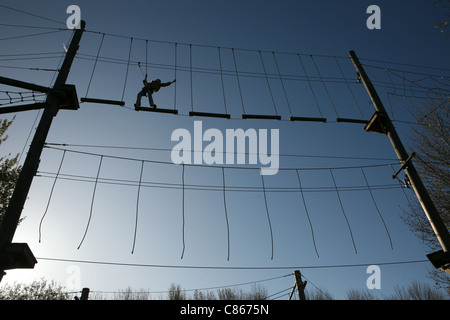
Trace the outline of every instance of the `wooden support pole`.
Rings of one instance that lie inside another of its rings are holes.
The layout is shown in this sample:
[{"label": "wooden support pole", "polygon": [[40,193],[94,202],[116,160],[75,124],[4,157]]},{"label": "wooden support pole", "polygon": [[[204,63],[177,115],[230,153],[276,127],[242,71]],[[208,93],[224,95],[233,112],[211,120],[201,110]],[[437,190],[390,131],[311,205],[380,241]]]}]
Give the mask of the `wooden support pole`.
[{"label": "wooden support pole", "polygon": [[83,288],[82,291],[81,295],[80,300],[88,300],[90,289],[88,288]]},{"label": "wooden support pole", "polygon": [[307,282],[305,280],[303,283],[301,276],[301,274],[299,270],[295,270],[294,273],[296,285],[297,290],[298,294],[300,300],[306,300],[304,289],[306,286]]},{"label": "wooden support pole", "polygon": [[[366,131],[371,131],[383,133],[387,135],[402,165],[408,162],[404,170],[410,181],[414,191],[424,211],[435,234],[443,250],[442,250],[446,259],[441,260],[442,266],[440,267],[448,273],[450,265],[449,251],[450,247],[450,235],[448,230],[438,212],[411,160],[390,119],[377,93],[354,51],[350,51],[349,54],[358,73],[372,101],[376,111],[372,120],[366,127]],[[372,126],[375,130],[370,130]]]},{"label": "wooden support pole", "polygon": [[[0,281],[5,273],[3,271],[7,269],[16,269],[18,264],[13,262],[6,266],[3,259],[8,256],[9,250],[24,206],[34,177],[37,171],[44,146],[53,119],[57,114],[62,105],[67,102],[58,95],[53,93],[64,90],[71,66],[76,54],[85,26],[85,21],[81,21],[80,29],[76,29],[58,76],[52,89],[47,96],[45,108],[34,136],[18,179],[0,228]],[[36,261],[32,255],[28,260],[28,267],[33,268]],[[21,83],[15,83],[22,85]]]}]

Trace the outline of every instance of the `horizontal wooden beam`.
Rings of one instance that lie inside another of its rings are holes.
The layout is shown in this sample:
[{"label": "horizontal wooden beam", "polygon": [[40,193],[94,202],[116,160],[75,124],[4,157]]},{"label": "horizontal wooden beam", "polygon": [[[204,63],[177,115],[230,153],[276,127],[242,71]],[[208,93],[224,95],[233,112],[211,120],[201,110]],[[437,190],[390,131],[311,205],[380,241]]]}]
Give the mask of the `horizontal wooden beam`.
[{"label": "horizontal wooden beam", "polygon": [[230,114],[212,113],[204,112],[200,112],[192,111],[188,113],[190,114],[188,115],[193,116],[210,117],[220,118],[224,118],[229,119],[231,118]]},{"label": "horizontal wooden beam", "polygon": [[281,116],[275,115],[264,115],[246,114],[242,114],[242,119],[268,119],[277,120],[281,120]]},{"label": "horizontal wooden beam", "polygon": [[320,122],[327,122],[327,119],[325,118],[306,117],[299,117],[291,116],[289,120],[292,121],[303,121]]},{"label": "horizontal wooden beam", "polygon": [[15,106],[7,107],[0,107],[0,114],[21,112],[33,110],[42,109],[46,107],[46,103],[34,103],[32,104],[28,104]]},{"label": "horizontal wooden beam", "polygon": [[337,123],[338,122],[341,122],[356,123],[366,124],[370,121],[358,119],[339,118],[336,118]]},{"label": "horizontal wooden beam", "polygon": [[141,111],[156,112],[163,113],[178,114],[178,110],[172,109],[155,108],[145,107],[135,107],[136,112],[137,111]]},{"label": "horizontal wooden beam", "polygon": [[123,106],[125,105],[125,102],[123,101],[110,100],[93,98],[89,98],[85,97],[80,99],[81,102],[94,103],[107,104]]}]

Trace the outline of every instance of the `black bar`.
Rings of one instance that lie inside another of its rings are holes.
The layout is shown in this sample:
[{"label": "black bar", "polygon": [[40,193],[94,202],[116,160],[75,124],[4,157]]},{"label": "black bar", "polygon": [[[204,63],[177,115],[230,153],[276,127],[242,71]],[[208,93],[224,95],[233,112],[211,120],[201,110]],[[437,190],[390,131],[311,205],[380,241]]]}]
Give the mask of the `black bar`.
[{"label": "black bar", "polygon": [[47,87],[40,86],[35,84],[25,82],[0,76],[0,83],[7,85],[21,88],[39,92],[48,93],[52,91],[52,89]]},{"label": "black bar", "polygon": [[327,120],[326,118],[322,118],[306,117],[298,117],[292,116],[288,119],[291,121],[304,121],[321,122],[327,122]]},{"label": "black bar", "polygon": [[192,111],[188,113],[190,114],[188,115],[193,116],[197,116],[210,117],[223,118],[230,119],[230,114],[211,113],[205,112],[200,112]]},{"label": "black bar", "polygon": [[277,120],[281,120],[281,116],[275,115],[262,115],[246,114],[242,114],[242,119],[268,119]]},{"label": "black bar", "polygon": [[16,106],[8,107],[1,107],[0,110],[0,114],[8,113],[12,113],[26,111],[41,109],[45,108],[47,104],[43,103],[35,103],[33,104],[28,104]]},{"label": "black bar", "polygon": [[89,98],[85,97],[80,99],[81,102],[95,103],[106,104],[117,105],[124,106],[125,104],[125,102],[124,101],[108,100],[103,99]]},{"label": "black bar", "polygon": [[357,123],[366,124],[370,122],[367,120],[354,119],[342,118],[336,118],[336,121],[339,122]]},{"label": "black bar", "polygon": [[135,110],[138,111],[143,111],[156,112],[163,113],[178,114],[178,110],[172,109],[153,108],[146,107],[135,107]]}]

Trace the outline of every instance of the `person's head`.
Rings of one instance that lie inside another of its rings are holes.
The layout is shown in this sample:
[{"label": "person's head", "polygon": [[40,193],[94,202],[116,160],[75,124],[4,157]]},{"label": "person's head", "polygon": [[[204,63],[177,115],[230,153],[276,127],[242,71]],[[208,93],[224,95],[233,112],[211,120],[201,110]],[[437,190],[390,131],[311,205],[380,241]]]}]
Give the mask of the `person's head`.
[{"label": "person's head", "polygon": [[160,83],[161,83],[161,80],[160,79],[156,79],[155,82]]}]

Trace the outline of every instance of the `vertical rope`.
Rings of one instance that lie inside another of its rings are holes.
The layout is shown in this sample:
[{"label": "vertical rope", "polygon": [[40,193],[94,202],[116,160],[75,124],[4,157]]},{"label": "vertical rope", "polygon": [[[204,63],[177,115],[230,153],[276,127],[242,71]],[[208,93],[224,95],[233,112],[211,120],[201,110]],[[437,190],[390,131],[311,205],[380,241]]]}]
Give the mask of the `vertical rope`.
[{"label": "vertical rope", "polygon": [[133,38],[131,38],[130,41],[130,45],[128,59],[126,73],[125,78],[123,91],[121,100],[123,101],[125,93],[127,81],[129,69],[131,55],[132,49]]},{"label": "vertical rope", "polygon": [[226,98],[224,84],[223,72],[222,63],[220,47],[218,47],[218,53],[220,69],[221,80],[222,88],[224,103],[225,112],[226,114],[228,113],[227,108],[226,102]]},{"label": "vertical rope", "polygon": [[291,116],[293,115],[292,112],[289,101],[287,93],[285,88],[283,79],[281,75],[278,63],[276,57],[275,52],[272,52],[272,53],[276,67],[281,83],[282,87],[286,100],[287,105]]},{"label": "vertical rope", "polygon": [[272,227],[269,212],[267,203],[265,186],[264,181],[264,175],[261,175],[263,191],[265,204],[266,212],[269,226],[271,239],[271,249],[272,251],[271,256],[271,260],[273,260],[274,251],[274,247],[273,238]]},{"label": "vertical rope", "polygon": [[100,158],[99,166],[95,182],[94,187],[92,198],[91,202],[90,213],[87,225],[86,226],[85,232],[81,241],[77,249],[79,249],[84,241],[85,238],[89,227],[92,215],[93,209],[93,207],[98,180],[100,172],[103,159],[103,154]]},{"label": "vertical rope", "polygon": [[194,111],[193,106],[193,77],[192,54],[192,44],[190,44],[190,81],[191,87],[190,85],[191,93],[191,111]]},{"label": "vertical rope", "polygon": [[337,59],[337,57],[334,57],[336,63],[346,84],[349,91],[361,115],[362,119],[364,119],[364,116],[360,107],[349,84]]},{"label": "vertical rope", "polygon": [[131,253],[133,254],[134,253],[137,230],[138,222],[139,205],[140,191],[141,187],[142,179],[144,164],[144,160],[142,160],[141,163],[140,177],[138,187],[137,197],[136,210],[135,226],[133,244]]},{"label": "vertical rope", "polygon": [[66,154],[66,150],[64,150],[62,158],[56,175],[53,183],[48,201],[45,211],[41,219],[39,226],[39,244],[41,241],[41,231],[42,223],[47,213],[51,200],[56,182],[59,176],[61,168],[63,164],[64,159]]},{"label": "vertical rope", "polygon": [[185,250],[185,166],[183,162],[182,167],[182,245],[183,243],[182,250],[181,259],[183,259]]},{"label": "vertical rope", "polygon": [[[411,209],[417,220],[418,221],[420,221],[420,218],[414,207],[411,202],[402,185],[402,181],[397,177],[396,179],[398,180],[400,187],[408,203],[410,209]],[[389,165],[395,175],[396,171],[392,166],[393,165]],[[424,232],[422,232],[422,241],[424,241],[425,237]]]},{"label": "vertical rope", "polygon": [[332,172],[332,169],[330,169],[330,172],[334,185],[338,198],[342,212],[347,224],[350,234],[355,252],[356,254],[357,252],[357,251],[353,235],[349,222],[344,209],[340,196],[335,180],[334,176]]},{"label": "vertical rope", "polygon": [[[174,46],[175,55],[174,62],[174,79],[178,78],[177,77],[177,61],[178,43],[175,43]],[[174,110],[176,110],[176,106],[177,92],[177,82],[175,82],[174,87]]]},{"label": "vertical rope", "polygon": [[368,189],[374,205],[377,212],[383,224],[387,234],[390,244],[391,249],[393,249],[393,246],[389,231],[383,218],[376,203],[371,189],[368,183],[368,181],[364,172],[363,168],[361,166],[361,171],[365,181],[366,185]]},{"label": "vertical rope", "polygon": [[97,54],[93,69],[91,75],[88,85],[86,93],[86,98],[88,95],[88,94],[90,87],[91,83],[98,60],[99,56],[102,46],[104,39],[105,35],[103,32],[102,37]]},{"label": "vertical rope", "polygon": [[229,225],[227,209],[226,202],[226,185],[225,178],[224,167],[222,167],[223,186],[223,197],[224,207],[225,217],[227,228],[227,238],[228,250],[227,261],[229,261],[230,255],[230,242]]},{"label": "vertical rope", "polygon": [[240,83],[239,76],[236,59],[235,56],[234,48],[232,48],[232,53],[234,62],[235,70],[238,86],[239,91],[240,95],[241,102],[243,113],[244,115],[245,113],[244,103],[243,98]]},{"label": "vertical rope", "polygon": [[148,40],[146,40],[146,73],[144,74],[148,75]]},{"label": "vertical rope", "polygon": [[273,105],[275,112],[276,115],[278,115],[278,114],[275,102],[271,88],[270,84],[266,70],[264,62],[262,55],[261,50],[259,50],[259,55],[262,65],[269,91]]},{"label": "vertical rope", "polygon": [[311,82],[306,71],[306,69],[301,58],[300,54],[297,55],[298,57],[303,70],[312,94],[317,108],[320,115],[323,119],[322,111],[321,113],[320,107],[315,94],[313,88],[311,84]]},{"label": "vertical rope", "polygon": [[317,72],[325,90],[328,97],[332,105],[337,117],[339,117],[336,107],[331,97],[323,79],[319,70],[315,62],[313,55],[310,55],[311,58],[313,62],[313,64]]},{"label": "vertical rope", "polygon": [[315,240],[314,232],[312,224],[307,207],[302,186],[298,169],[296,169],[297,178],[299,183],[300,191],[302,198],[302,200],[310,227],[312,236],[312,239],[314,247],[317,257],[319,257]]}]

